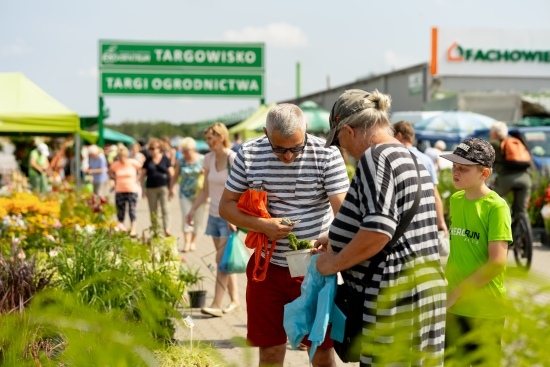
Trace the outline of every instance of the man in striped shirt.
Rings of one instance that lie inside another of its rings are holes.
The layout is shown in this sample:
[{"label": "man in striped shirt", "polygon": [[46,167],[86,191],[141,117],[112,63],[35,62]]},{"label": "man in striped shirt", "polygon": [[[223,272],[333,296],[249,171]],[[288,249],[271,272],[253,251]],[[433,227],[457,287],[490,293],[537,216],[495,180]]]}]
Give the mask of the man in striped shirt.
[{"label": "man in striped shirt", "polygon": [[[325,141],[306,133],[306,123],[300,107],[290,104],[280,104],[270,110],[264,130],[265,136],[245,142],[237,154],[220,203],[220,216],[241,228],[266,234],[271,241],[277,241],[264,282],[253,281],[251,275],[256,262],[253,255],[247,267],[247,310],[248,314],[247,337],[249,344],[260,347],[260,365],[283,366],[287,338],[283,327],[284,305],[292,301],[300,295],[300,287],[303,277],[291,278],[284,253],[289,251],[287,235],[292,231],[299,239],[314,240],[326,233],[346,194],[349,186],[346,170],[341,154],[336,147],[324,147]],[[269,218],[261,218],[245,214],[236,207],[242,193],[253,187],[259,186],[267,192]],[[335,366],[331,338],[327,338],[313,357],[313,366]],[[285,217],[298,222],[292,226],[285,225],[280,220]]]}]

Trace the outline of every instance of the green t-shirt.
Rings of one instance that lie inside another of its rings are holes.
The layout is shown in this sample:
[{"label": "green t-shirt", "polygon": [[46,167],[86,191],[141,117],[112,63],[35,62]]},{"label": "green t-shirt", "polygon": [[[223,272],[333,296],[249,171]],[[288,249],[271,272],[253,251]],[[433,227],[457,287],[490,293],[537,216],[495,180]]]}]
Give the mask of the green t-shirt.
[{"label": "green t-shirt", "polygon": [[[46,163],[47,158],[46,156],[41,154],[35,149],[31,151],[29,158],[29,176],[39,176],[41,173],[40,173],[34,169],[30,163],[30,162],[33,158],[36,160],[36,164],[41,167],[44,167]],[[43,172],[42,172],[43,175],[45,173]]]},{"label": "green t-shirt", "polygon": [[[488,243],[495,241],[512,241],[510,209],[506,201],[493,191],[481,198],[474,200],[465,199],[465,191],[459,191],[452,195],[450,202],[450,253],[445,270],[449,291],[468,277],[488,261]],[[505,303],[506,289],[504,285],[505,270],[482,288],[461,297],[449,311],[454,314],[470,317],[491,318],[501,318],[505,316]]]}]

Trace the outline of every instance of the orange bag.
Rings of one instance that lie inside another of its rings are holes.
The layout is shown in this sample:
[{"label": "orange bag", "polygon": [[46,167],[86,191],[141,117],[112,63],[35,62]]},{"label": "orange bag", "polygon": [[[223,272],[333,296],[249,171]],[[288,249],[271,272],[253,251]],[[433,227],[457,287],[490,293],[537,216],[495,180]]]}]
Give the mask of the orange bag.
[{"label": "orange bag", "polygon": [[[269,247],[269,241],[267,235],[258,232],[248,231],[245,241],[245,244],[248,248],[255,249],[255,266],[253,271],[252,278],[255,281],[263,281],[265,278],[270,260],[276,245],[276,241],[272,242],[271,250]],[[241,195],[237,205],[238,209],[249,215],[265,218],[271,218],[271,216],[267,210],[267,193],[264,191],[259,191],[250,189]],[[261,256],[262,248],[267,256],[262,266],[261,264]]]}]

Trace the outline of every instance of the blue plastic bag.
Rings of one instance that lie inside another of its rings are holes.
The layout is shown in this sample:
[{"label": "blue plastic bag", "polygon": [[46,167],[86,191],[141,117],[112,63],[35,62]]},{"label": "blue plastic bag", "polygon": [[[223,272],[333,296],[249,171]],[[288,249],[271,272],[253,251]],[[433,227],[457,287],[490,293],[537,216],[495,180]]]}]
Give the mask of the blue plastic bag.
[{"label": "blue plastic bag", "polygon": [[331,318],[336,307],[333,308],[334,299],[337,280],[336,275],[322,276],[316,269],[316,262],[318,255],[313,255],[310,263],[308,266],[306,275],[301,285],[301,295],[292,302],[284,305],[284,327],[290,343],[295,350],[304,337],[309,334],[308,340],[312,342],[310,354],[310,364],[317,348],[324,341],[329,322],[332,323],[332,328],[331,335],[338,335],[342,333],[340,329],[341,325],[335,324]]},{"label": "blue plastic bag", "polygon": [[238,232],[231,232],[229,237],[223,254],[218,269],[222,272],[227,274],[238,273],[245,273],[247,265],[250,256],[244,244],[238,235]]}]

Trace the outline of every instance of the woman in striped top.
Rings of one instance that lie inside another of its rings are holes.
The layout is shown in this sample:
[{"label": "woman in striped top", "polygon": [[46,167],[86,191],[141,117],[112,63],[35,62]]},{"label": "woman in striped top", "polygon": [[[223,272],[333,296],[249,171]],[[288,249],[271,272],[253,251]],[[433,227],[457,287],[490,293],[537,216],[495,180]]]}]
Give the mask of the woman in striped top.
[{"label": "woman in striped top", "polygon": [[328,237],[317,242],[325,251],[329,243],[332,250],[321,253],[317,261],[317,268],[323,276],[341,272],[345,282],[357,291],[363,307],[363,320],[361,366],[385,366],[389,365],[412,366],[443,366],[446,300],[445,283],[437,247],[437,222],[432,180],[425,167],[419,163],[421,190],[421,199],[415,215],[402,236],[374,270],[374,275],[363,288],[362,281],[372,257],[381,251],[393,236],[399,223],[411,207],[418,189],[418,177],[415,165],[407,148],[394,138],[387,111],[390,105],[390,97],[377,91],[370,93],[360,90],[348,90],[341,95],[334,105],[330,118],[331,126],[326,146],[339,145],[347,150],[358,162],[357,170],[344,201],[330,228]]}]

